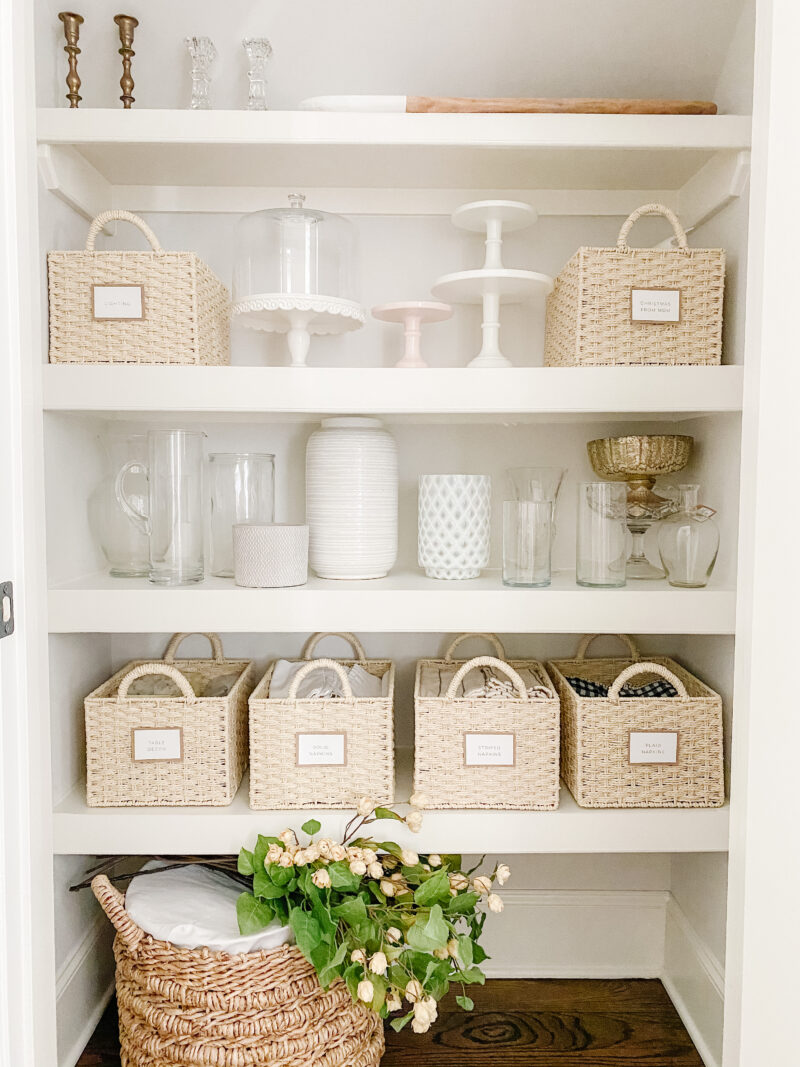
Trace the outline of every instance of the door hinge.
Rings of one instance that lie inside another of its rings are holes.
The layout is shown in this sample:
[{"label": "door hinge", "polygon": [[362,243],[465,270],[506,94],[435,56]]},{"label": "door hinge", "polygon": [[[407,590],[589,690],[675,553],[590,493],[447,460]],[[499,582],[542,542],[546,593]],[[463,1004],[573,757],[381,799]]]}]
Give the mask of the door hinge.
[{"label": "door hinge", "polygon": [[7,581],[0,584],[0,639],[10,636],[14,631],[15,622],[14,615],[13,582]]}]

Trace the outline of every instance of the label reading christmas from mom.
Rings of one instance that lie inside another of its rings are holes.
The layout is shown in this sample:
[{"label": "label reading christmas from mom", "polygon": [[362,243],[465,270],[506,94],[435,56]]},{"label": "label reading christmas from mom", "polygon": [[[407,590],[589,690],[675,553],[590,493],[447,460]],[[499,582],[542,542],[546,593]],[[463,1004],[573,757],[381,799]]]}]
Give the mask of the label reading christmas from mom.
[{"label": "label reading christmas from mom", "polygon": [[142,285],[92,285],[92,311],[94,320],[142,320],[144,316],[144,294]]},{"label": "label reading christmas from mom", "polygon": [[515,735],[499,733],[465,733],[464,737],[465,749],[464,761],[466,766],[515,766]]},{"label": "label reading christmas from mom", "polygon": [[297,743],[297,766],[346,766],[346,733],[298,733],[296,737]]},{"label": "label reading christmas from mom", "polygon": [[132,757],[135,762],[153,761],[170,762],[182,761],[183,753],[182,728],[159,729],[135,728],[132,731]]},{"label": "label reading christmas from mom", "polygon": [[631,289],[631,321],[635,322],[655,324],[668,323],[679,323],[681,319],[681,291],[666,289],[635,289]]},{"label": "label reading christmas from mom", "polygon": [[629,764],[658,764],[673,765],[677,763],[678,751],[678,731],[631,731],[629,743]]}]

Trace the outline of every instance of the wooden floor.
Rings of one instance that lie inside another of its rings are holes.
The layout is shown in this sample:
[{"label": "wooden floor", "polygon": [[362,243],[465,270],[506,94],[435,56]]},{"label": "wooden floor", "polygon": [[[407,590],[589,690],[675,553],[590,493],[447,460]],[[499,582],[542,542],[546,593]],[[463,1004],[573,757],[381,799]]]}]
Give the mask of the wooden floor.
[{"label": "wooden floor", "polygon": [[[439,1020],[427,1035],[414,1035],[409,1027],[399,1035],[387,1030],[387,1050],[381,1067],[703,1067],[702,1061],[659,981],[643,980],[493,980],[483,988],[474,987],[475,1011],[464,1014],[449,997],[441,1006]],[[115,1010],[111,1004],[77,1067],[120,1067]]]}]

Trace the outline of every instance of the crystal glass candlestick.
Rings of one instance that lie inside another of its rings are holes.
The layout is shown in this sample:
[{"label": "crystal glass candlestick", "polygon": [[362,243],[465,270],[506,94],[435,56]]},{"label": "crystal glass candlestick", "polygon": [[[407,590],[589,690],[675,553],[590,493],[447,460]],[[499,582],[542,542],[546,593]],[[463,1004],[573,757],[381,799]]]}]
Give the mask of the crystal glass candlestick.
[{"label": "crystal glass candlestick", "polygon": [[242,42],[249,62],[248,77],[249,87],[247,109],[259,111],[268,109],[266,88],[267,90],[266,68],[267,62],[272,54],[272,46],[267,38],[245,38]]},{"label": "crystal glass candlestick", "polygon": [[192,91],[190,107],[195,110],[211,109],[210,96],[211,68],[217,56],[217,50],[212,40],[206,36],[195,36],[184,39],[192,61],[191,75],[192,79]]},{"label": "crystal glass candlestick", "polygon": [[705,587],[716,562],[720,539],[719,529],[713,519],[714,511],[698,503],[699,485],[680,485],[680,510],[660,524],[658,532],[658,544],[660,557],[666,571],[669,584],[681,588],[700,588]]}]

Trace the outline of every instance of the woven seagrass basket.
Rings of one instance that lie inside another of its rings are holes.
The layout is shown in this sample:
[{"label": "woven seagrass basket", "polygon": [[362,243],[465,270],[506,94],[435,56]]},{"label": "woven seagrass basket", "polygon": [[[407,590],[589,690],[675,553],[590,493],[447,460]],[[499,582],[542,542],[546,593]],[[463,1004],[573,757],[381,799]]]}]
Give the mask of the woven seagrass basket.
[{"label": "woven seagrass basket", "polygon": [[[547,302],[545,362],[546,366],[642,365],[716,365],[721,362],[725,253],[722,249],[691,249],[679,220],[669,208],[659,204],[647,204],[632,213],[621,228],[615,248],[581,247],[560,272]],[[632,248],[626,243],[633,224],[644,215],[663,214],[673,226],[678,248]],[[634,292],[644,290],[634,306]],[[653,301],[666,301],[658,308]]]},{"label": "woven seagrass basket", "polygon": [[[597,635],[583,637],[574,659],[547,662],[547,667],[561,699],[562,747],[562,776],[579,806],[594,808],[654,808],[717,807],[724,803],[722,698],[672,659],[653,656],[643,661],[634,642],[628,635],[619,635],[631,650],[628,658],[586,658],[586,650]],[[678,697],[620,696],[621,689],[629,683],[637,687],[663,677],[677,690]],[[607,697],[581,697],[566,679],[573,676],[609,687]]]},{"label": "woven seagrass basket", "polygon": [[[204,634],[212,644],[213,659],[175,659],[176,650],[187,634],[177,634],[170,640],[162,661],[132,661],[85,699],[87,758],[87,805],[92,806],[224,806],[232,803],[247,765],[247,703],[254,684],[252,661],[226,659],[218,634]],[[129,695],[129,689],[136,679],[151,675],[168,677],[178,686],[181,696]],[[182,671],[200,675],[209,684],[219,677],[239,675],[232,687],[224,696],[198,696]]]},{"label": "woven seagrass basket", "polygon": [[[57,251],[47,254],[50,334],[49,359],[51,363],[106,363],[194,365],[221,365],[230,363],[230,296],[225,286],[195,253],[163,250],[154,232],[141,218],[127,211],[105,211],[92,221],[84,251]],[[114,220],[127,221],[141,229],[151,246],[151,251],[95,251],[95,240],[105,224]]]},{"label": "woven seagrass basket", "polygon": [[206,949],[182,949],[149,936],[127,915],[123,897],[103,875],[93,878],[92,890],[117,932],[114,947],[122,1065],[126,1067],[330,1067],[377,1067],[384,1050],[383,1024],[376,1012],[353,1002],[341,980],[323,992],[313,968],[294,945],[232,956]]},{"label": "woven seagrass basket", "polygon": [[[394,736],[393,729],[394,665],[388,661],[367,659],[362,644],[350,633],[318,634],[311,635],[301,655],[307,663],[294,677],[287,697],[270,699],[269,692],[275,664],[271,666],[250,698],[250,804],[253,809],[353,808],[361,796],[369,796],[382,805],[394,801]],[[304,678],[320,667],[329,667],[339,675],[344,696],[333,698],[297,698],[297,691]],[[357,664],[376,677],[389,676],[385,696],[370,698],[354,697],[343,668]],[[328,636],[339,636],[350,642],[357,658],[352,660],[312,659],[312,654],[319,640]],[[326,736],[332,752],[319,755],[320,763],[310,764],[306,746]]]},{"label": "woven seagrass basket", "polygon": [[[559,700],[542,665],[532,660],[508,660],[499,638],[491,634],[463,634],[451,643],[443,659],[418,661],[415,688],[415,748],[414,789],[425,794],[432,808],[554,810],[559,804]],[[470,697],[457,695],[462,681],[470,671],[486,667],[493,675],[507,678],[512,684],[511,694]],[[493,645],[497,657],[481,656],[459,663],[452,658],[456,647],[469,637],[483,637]],[[529,697],[519,671],[529,672],[533,683],[550,693],[545,699]],[[444,693],[438,691],[443,673],[446,678],[453,674]]]}]

